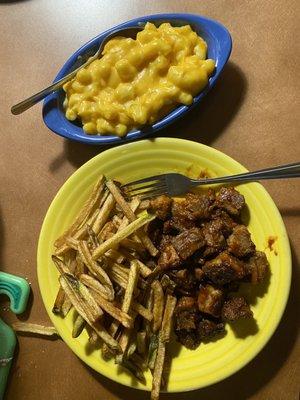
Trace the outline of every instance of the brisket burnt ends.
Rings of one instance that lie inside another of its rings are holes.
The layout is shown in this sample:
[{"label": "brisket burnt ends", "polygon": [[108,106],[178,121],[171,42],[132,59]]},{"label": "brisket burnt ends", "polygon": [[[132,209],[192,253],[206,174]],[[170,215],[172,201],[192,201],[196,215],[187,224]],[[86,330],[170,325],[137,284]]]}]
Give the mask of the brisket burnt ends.
[{"label": "brisket burnt ends", "polygon": [[222,310],[222,319],[225,321],[235,321],[242,318],[250,318],[254,315],[253,314],[249,306],[244,298],[240,296],[241,297],[235,297],[231,299],[226,300],[224,303]]},{"label": "brisket burnt ends", "polygon": [[240,216],[245,203],[244,197],[238,191],[231,187],[222,187],[217,194],[211,190],[198,194],[188,193],[185,199],[174,200],[163,195],[151,201],[152,212],[156,214],[158,219],[150,224],[148,233],[153,239],[160,252],[157,262],[160,269],[164,271],[176,284],[175,293],[178,299],[174,321],[174,328],[178,341],[188,348],[193,349],[197,348],[201,341],[209,339],[224,331],[225,322],[231,322],[241,318],[252,318],[252,312],[244,297],[232,297],[228,294],[237,290],[240,283],[245,281],[255,284],[263,280],[268,270],[268,262],[264,253],[256,250],[247,227],[242,224]]}]

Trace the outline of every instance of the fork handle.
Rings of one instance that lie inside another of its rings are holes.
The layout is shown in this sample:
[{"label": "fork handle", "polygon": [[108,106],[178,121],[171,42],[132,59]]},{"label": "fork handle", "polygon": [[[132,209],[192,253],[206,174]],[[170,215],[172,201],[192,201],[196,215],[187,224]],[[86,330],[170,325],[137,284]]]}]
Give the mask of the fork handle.
[{"label": "fork handle", "polygon": [[193,186],[196,186],[200,184],[220,183],[235,182],[245,182],[262,180],[271,179],[276,179],[293,178],[300,177],[300,162],[293,163],[270,168],[264,169],[252,172],[243,173],[234,175],[216,178],[211,178],[198,180],[192,179],[191,181]]}]

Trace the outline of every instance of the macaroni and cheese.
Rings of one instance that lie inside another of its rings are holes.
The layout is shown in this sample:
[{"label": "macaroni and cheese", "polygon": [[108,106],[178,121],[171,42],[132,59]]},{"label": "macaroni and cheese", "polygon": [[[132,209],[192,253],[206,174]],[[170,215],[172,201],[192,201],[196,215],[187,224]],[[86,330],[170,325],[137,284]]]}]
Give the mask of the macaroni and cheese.
[{"label": "macaroni and cheese", "polygon": [[136,40],[129,38],[119,37],[111,39],[106,45],[103,51],[102,58],[94,61],[87,67],[79,71],[75,77],[64,85],[66,96],[64,103],[66,118],[72,121],[78,119],[82,121],[84,131],[88,134],[98,134],[102,135],[115,134],[123,137],[128,131],[146,124],[151,124],[166,114],[178,104],[190,105],[193,101],[193,97],[206,86],[215,66],[214,60],[206,59],[207,46],[204,40],[193,31],[189,25],[178,27],[173,27],[168,23],[161,24],[158,28],[153,23],[147,23],[144,29],[137,34]]}]

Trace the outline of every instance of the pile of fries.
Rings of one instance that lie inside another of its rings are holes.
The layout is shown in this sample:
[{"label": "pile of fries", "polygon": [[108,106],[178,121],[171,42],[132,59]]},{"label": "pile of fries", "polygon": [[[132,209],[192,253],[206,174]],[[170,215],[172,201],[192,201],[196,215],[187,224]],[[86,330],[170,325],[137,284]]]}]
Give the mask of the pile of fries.
[{"label": "pile of fries", "polygon": [[159,253],[146,233],[146,225],[156,217],[148,213],[149,201],[141,202],[137,197],[127,202],[122,194],[118,184],[101,176],[73,224],[64,234],[55,241],[55,254],[51,257],[60,274],[59,279],[60,287],[53,308],[53,313],[65,317],[73,306],[76,313],[72,335],[76,339],[85,328],[88,333],[90,342],[101,347],[102,356],[106,359],[115,358],[115,362],[128,370],[140,381],[145,383],[144,371],[150,369],[153,376],[151,398],[153,400],[158,399],[161,386],[167,383],[166,370],[167,361],[166,346],[170,339],[172,320],[176,304],[176,298],[173,294],[174,284],[166,275],[158,280],[157,268],[151,268],[141,261],[148,257],[155,257]]}]

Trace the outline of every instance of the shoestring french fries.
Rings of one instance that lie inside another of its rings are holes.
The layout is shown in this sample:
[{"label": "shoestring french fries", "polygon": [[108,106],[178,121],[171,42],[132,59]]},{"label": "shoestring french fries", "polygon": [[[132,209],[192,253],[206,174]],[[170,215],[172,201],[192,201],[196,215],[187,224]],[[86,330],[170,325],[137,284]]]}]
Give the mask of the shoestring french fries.
[{"label": "shoestring french fries", "polygon": [[15,332],[29,334],[45,336],[55,336],[59,337],[59,334],[54,327],[50,326],[46,326],[42,325],[29,323],[25,322],[18,321],[13,323],[12,322],[12,327]]},{"label": "shoestring french fries", "polygon": [[137,197],[128,202],[124,197],[118,183],[101,176],[72,224],[54,243],[55,249],[52,259],[59,273],[59,289],[53,307],[53,313],[64,318],[72,307],[74,309],[72,337],[77,339],[84,330],[88,331],[90,345],[100,345],[102,355],[105,360],[114,357],[116,362],[131,373],[141,382],[145,384],[144,372],[149,369],[153,376],[152,400],[158,399],[163,376],[166,347],[169,341],[176,299],[172,294],[175,284],[165,275],[159,282],[156,266],[146,266],[147,254],[152,257],[157,255],[158,251],[149,237],[145,228],[156,217],[149,213],[150,201],[141,201]]}]

